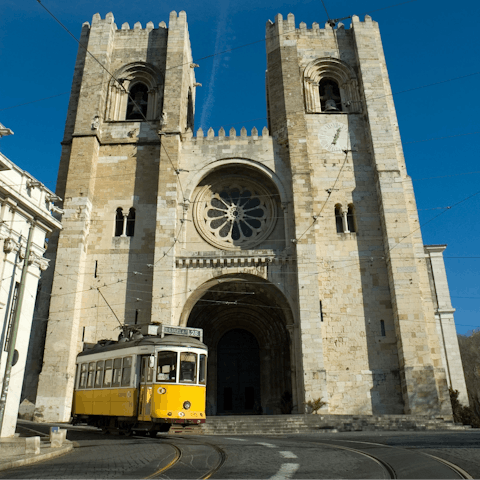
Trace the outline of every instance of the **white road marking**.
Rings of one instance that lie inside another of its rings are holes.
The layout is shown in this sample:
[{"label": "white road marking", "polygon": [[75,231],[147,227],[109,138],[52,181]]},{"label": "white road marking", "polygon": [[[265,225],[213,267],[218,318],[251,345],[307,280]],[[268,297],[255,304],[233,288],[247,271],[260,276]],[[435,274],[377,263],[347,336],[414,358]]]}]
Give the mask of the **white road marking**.
[{"label": "white road marking", "polygon": [[270,477],[270,480],[282,480],[291,479],[300,466],[299,464],[291,463],[286,463],[281,465],[280,469],[274,476]]},{"label": "white road marking", "polygon": [[264,446],[270,448],[278,448],[277,446],[269,443],[257,442],[256,443],[256,444]]},{"label": "white road marking", "polygon": [[247,441],[246,439],[236,438],[230,438],[226,437],[225,439],[230,440],[243,441]]},{"label": "white road marking", "polygon": [[299,458],[293,452],[289,451],[280,451],[279,453],[285,458]]}]

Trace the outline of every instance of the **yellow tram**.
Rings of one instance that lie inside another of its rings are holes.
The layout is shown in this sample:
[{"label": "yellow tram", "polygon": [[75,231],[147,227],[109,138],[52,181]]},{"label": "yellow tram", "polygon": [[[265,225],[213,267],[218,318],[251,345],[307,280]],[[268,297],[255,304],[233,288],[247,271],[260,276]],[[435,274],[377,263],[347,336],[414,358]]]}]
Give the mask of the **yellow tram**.
[{"label": "yellow tram", "polygon": [[205,423],[207,346],[202,343],[204,332],[200,329],[185,328],[162,325],[127,326],[124,331],[124,337],[117,341],[102,341],[78,354],[76,362],[77,373],[76,377],[73,404],[73,423],[86,423],[106,430],[118,429],[125,434],[134,431],[167,431],[172,423],[187,425]]}]

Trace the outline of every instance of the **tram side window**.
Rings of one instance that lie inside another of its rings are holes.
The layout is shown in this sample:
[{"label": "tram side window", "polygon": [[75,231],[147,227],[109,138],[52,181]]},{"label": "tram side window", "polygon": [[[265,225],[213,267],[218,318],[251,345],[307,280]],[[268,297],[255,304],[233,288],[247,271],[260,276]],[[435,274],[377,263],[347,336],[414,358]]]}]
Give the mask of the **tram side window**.
[{"label": "tram side window", "polygon": [[131,373],[132,361],[132,357],[130,356],[123,358],[122,380],[121,383],[122,386],[130,386]]},{"label": "tram side window", "polygon": [[96,364],[96,369],[95,384],[95,388],[101,388],[102,386],[102,381],[104,366],[104,361],[98,361]]},{"label": "tram side window", "polygon": [[122,374],[122,358],[116,358],[118,359],[114,359],[113,368],[113,379],[112,386],[115,387],[119,387],[121,382]]},{"label": "tram side window", "polygon": [[162,351],[158,353],[156,381],[167,382],[176,382],[177,352],[169,351]]},{"label": "tram side window", "polygon": [[206,383],[206,355],[202,354],[200,355],[199,370],[199,384],[201,384],[205,385]]},{"label": "tram side window", "polygon": [[87,384],[87,388],[93,388],[94,384],[95,370],[96,372],[95,364],[96,366],[95,362],[91,362],[88,366],[88,373]]},{"label": "tram side window", "polygon": [[80,389],[84,389],[86,388],[87,376],[87,364],[81,364],[80,367],[80,379],[78,388]]},{"label": "tram side window", "polygon": [[187,352],[182,352],[180,355],[180,382],[185,383],[195,383],[195,375],[196,369],[197,355],[193,353]]},{"label": "tram side window", "polygon": [[112,381],[112,372],[113,360],[106,360],[105,363],[104,377],[103,384],[104,387],[111,387]]}]

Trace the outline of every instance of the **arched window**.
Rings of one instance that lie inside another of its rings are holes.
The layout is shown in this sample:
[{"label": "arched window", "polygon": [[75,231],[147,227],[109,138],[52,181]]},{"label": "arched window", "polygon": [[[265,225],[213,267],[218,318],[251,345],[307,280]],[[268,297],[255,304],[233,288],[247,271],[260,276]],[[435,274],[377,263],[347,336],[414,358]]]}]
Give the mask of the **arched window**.
[{"label": "arched window", "polygon": [[133,208],[130,208],[129,213],[126,220],[126,236],[130,237],[134,236],[135,224],[135,208],[131,207]]},{"label": "arched window", "polygon": [[156,67],[144,62],[134,62],[124,66],[115,72],[110,81],[106,104],[105,119],[107,122],[114,121],[126,121],[159,120],[163,107],[163,90],[164,84],[163,75]]},{"label": "arched window", "polygon": [[319,89],[321,105],[321,112],[333,112],[342,111],[342,101],[339,87],[337,82],[330,78],[321,78],[319,85]]},{"label": "arched window", "polygon": [[312,61],[305,69],[303,73],[303,81],[306,113],[361,113],[362,106],[355,71],[347,64],[341,60],[330,57],[323,57]]},{"label": "arched window", "polygon": [[148,95],[148,88],[145,84],[141,83],[136,83],[130,88],[129,92],[127,105],[126,120],[139,120],[141,121],[147,119]]},{"label": "arched window", "polygon": [[123,226],[124,222],[123,209],[121,208],[117,208],[116,212],[115,221],[115,236],[117,237],[122,236],[123,232]]},{"label": "arched window", "polygon": [[355,232],[357,231],[356,226],[355,216],[354,207],[351,203],[348,207],[347,218],[347,222],[348,230],[351,232]]},{"label": "arched window", "polygon": [[337,233],[342,233],[344,232],[342,216],[341,205],[336,205],[335,208],[335,215],[336,229]]}]

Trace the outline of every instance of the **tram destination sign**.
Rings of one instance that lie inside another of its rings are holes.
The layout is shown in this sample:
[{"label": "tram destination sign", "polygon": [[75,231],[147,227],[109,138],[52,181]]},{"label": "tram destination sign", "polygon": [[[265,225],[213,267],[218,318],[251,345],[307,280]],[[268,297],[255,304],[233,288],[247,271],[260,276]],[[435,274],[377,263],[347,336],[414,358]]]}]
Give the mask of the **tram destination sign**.
[{"label": "tram destination sign", "polygon": [[180,335],[194,337],[199,338],[203,342],[203,329],[183,327],[179,327],[171,326],[161,325],[159,329],[159,333],[160,333],[162,337],[167,334],[174,335]]}]

